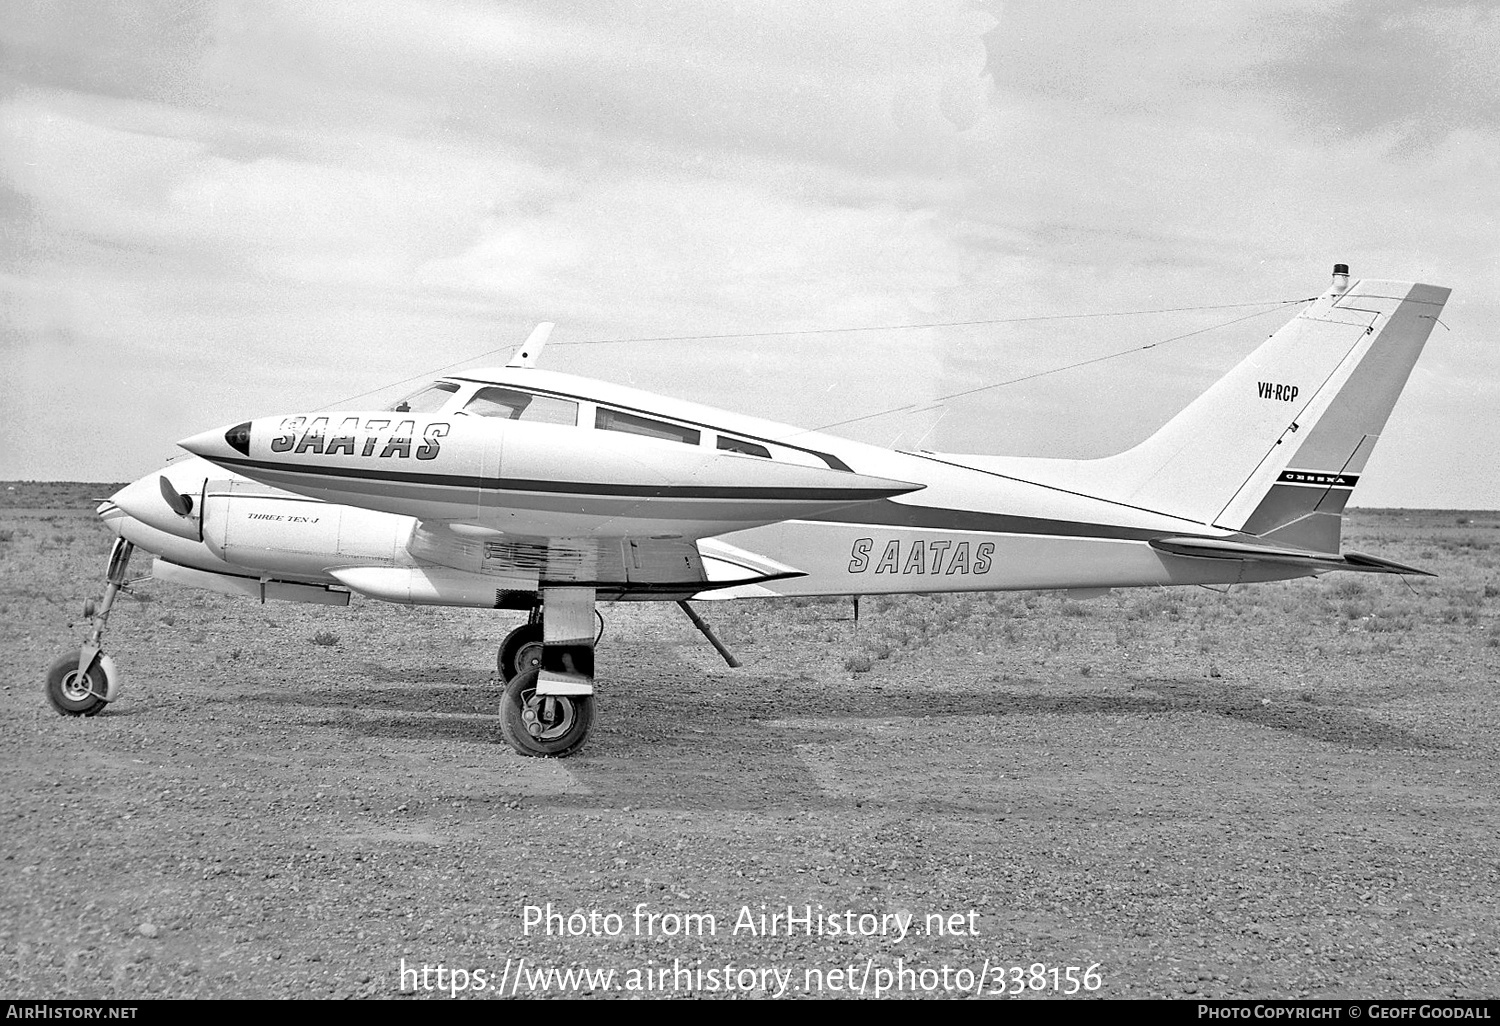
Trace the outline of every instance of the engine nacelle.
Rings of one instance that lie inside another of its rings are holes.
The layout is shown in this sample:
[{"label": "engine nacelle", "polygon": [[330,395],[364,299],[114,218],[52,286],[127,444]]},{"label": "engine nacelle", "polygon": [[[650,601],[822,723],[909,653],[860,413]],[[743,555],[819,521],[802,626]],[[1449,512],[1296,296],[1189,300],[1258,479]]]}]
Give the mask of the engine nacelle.
[{"label": "engine nacelle", "polygon": [[203,544],[218,557],[232,564],[276,574],[325,578],[329,567],[354,564],[390,565],[398,561],[414,523],[413,519],[375,511],[326,503],[278,492],[248,480],[211,481],[204,503]]}]

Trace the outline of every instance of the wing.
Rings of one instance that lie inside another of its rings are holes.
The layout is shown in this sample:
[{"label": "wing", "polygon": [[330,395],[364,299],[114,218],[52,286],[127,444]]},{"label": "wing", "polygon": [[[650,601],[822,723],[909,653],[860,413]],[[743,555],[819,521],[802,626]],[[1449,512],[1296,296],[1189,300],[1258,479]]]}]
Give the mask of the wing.
[{"label": "wing", "polygon": [[542,586],[592,587],[601,599],[641,598],[662,599],[685,598],[722,589],[747,589],[768,581],[804,575],[800,570],[712,539],[693,540],[678,536],[540,537],[477,531],[470,526],[419,520],[405,548],[421,564],[417,567],[357,567],[332,569],[331,573],[349,588],[374,597],[400,601],[440,601],[439,595],[470,594],[499,606],[530,607]]}]

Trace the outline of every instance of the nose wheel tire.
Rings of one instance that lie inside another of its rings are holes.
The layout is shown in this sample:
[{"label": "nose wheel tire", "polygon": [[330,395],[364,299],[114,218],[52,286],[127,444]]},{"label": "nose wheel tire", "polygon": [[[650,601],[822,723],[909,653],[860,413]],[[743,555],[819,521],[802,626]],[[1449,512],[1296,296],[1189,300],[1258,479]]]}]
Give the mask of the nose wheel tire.
[{"label": "nose wheel tire", "polygon": [[587,741],[594,719],[594,696],[538,696],[536,692],[538,669],[524,669],[507,684],[500,706],[500,727],[505,740],[521,755],[536,757],[564,757],[578,752]]},{"label": "nose wheel tire", "polygon": [[56,660],[49,669],[46,680],[46,694],[50,703],[60,714],[68,716],[94,716],[108,704],[102,696],[106,694],[107,684],[104,672],[96,659],[89,667],[85,674],[78,672],[79,652],[75,649]]},{"label": "nose wheel tire", "polygon": [[497,668],[503,679],[509,682],[525,669],[539,669],[541,664],[543,636],[541,623],[527,623],[510,632],[503,641],[497,656]]}]

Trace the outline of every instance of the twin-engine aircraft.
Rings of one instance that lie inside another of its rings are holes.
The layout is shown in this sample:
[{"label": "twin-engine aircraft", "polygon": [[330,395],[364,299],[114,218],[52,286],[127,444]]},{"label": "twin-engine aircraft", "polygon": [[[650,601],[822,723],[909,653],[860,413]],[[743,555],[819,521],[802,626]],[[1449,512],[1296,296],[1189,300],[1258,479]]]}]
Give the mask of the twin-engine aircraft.
[{"label": "twin-engine aircraft", "polygon": [[1450,290],[1425,284],[1351,279],[1339,264],[1331,288],[1150,438],[1115,457],[1081,460],[894,451],[614,385],[541,370],[535,364],[551,325],[541,325],[504,368],[447,375],[386,410],[313,412],[256,419],[204,432],[179,443],[193,455],[127,486],[97,509],[117,535],[101,602],[89,604],[90,640],[51,667],[46,693],[65,715],[94,715],[119,694],[119,672],[101,647],[104,627],[136,546],[155,554],[153,578],[257,598],[346,605],[354,595],[391,602],[496,608],[530,613],[499,647],[501,733],[524,756],[565,756],[584,746],[594,719],[595,605],[601,601],[678,601],[714,641],[687,599],[1230,584],[1316,576],[1334,570],[1418,575],[1424,571],[1340,549],[1341,514]]}]

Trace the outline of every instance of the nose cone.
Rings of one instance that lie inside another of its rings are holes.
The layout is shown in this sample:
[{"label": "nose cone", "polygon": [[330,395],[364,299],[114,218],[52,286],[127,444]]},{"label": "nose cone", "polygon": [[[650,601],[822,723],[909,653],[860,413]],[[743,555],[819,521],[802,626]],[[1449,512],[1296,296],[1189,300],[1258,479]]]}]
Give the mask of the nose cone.
[{"label": "nose cone", "polygon": [[178,445],[194,455],[216,462],[222,459],[232,460],[249,455],[252,422],[244,422],[228,428],[212,429],[180,441]]},{"label": "nose cone", "polygon": [[[109,502],[125,515],[159,531],[190,540],[197,540],[199,536],[199,522],[195,496],[203,490],[203,479],[199,475],[195,481],[171,480],[166,474],[156,473],[146,476],[128,485],[110,497]],[[110,519],[104,505],[99,508],[100,515]]]}]

